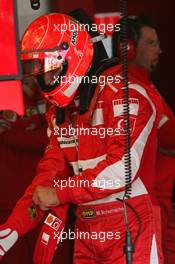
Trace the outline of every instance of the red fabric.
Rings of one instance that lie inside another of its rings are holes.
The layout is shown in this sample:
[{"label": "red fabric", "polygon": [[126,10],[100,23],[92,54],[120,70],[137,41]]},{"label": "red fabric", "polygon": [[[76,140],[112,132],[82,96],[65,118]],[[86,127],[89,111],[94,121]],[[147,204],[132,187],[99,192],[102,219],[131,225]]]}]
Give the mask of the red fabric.
[{"label": "red fabric", "polygon": [[[22,88],[21,81],[17,80],[12,80],[8,81],[1,81],[0,84],[0,99],[1,97],[0,105],[0,110],[11,109],[9,110],[16,111],[18,114],[23,115],[24,113],[24,105],[22,92]],[[9,64],[8,67],[9,69]],[[15,101],[14,99],[15,97]],[[3,62],[4,64],[4,61]]]},{"label": "red fabric", "polygon": [[[75,243],[74,264],[96,264],[100,263],[109,264],[126,264],[125,256],[123,253],[123,247],[125,243],[125,226],[123,214],[123,207],[121,202],[114,202],[116,203],[91,206],[81,206],[78,211],[79,215],[76,224],[75,232],[76,236]],[[149,199],[148,195],[141,195],[139,200],[136,198],[128,199],[128,201],[137,211],[141,219],[142,223],[141,233],[135,245],[135,249],[133,255],[133,264],[145,264],[156,263],[163,264],[163,257],[161,252],[160,227],[160,212],[158,206],[153,206]],[[132,210],[127,207],[127,212],[129,220],[129,225],[131,232],[133,241],[135,240],[139,226],[135,215]],[[152,252],[152,237],[154,233],[158,244],[157,245],[159,258],[158,263],[154,249]],[[87,218],[83,215],[84,209],[93,210],[95,216]]]},{"label": "red fabric", "polygon": [[[8,252],[3,258],[2,262],[0,262],[0,263],[5,264],[10,264],[14,263],[14,264],[18,263],[19,264],[23,264],[25,260],[25,264],[31,264],[32,262],[32,254],[34,249],[34,245],[36,240],[36,237],[38,233],[37,230],[32,231],[34,232],[29,232],[28,234],[20,238],[15,244]],[[11,212],[8,210],[1,210],[0,217],[0,222],[4,224],[7,218]]]},{"label": "red fabric", "polygon": [[[109,199],[111,192],[114,196],[114,202],[116,195],[116,189],[110,190],[105,188],[93,187],[92,182],[105,169],[113,165],[114,162],[121,161],[123,153],[123,137],[122,133],[111,137],[106,135],[104,138],[100,138],[99,135],[87,136],[78,135],[78,147],[76,144],[76,137],[67,134],[63,136],[59,133],[61,128],[68,128],[70,123],[70,113],[72,113],[72,123],[74,127],[82,126],[85,128],[92,128],[92,121],[94,117],[89,115],[90,119],[87,119],[88,114],[85,114],[85,117],[79,116],[75,105],[66,110],[66,119],[64,124],[60,126],[56,126],[55,121],[55,110],[53,106],[48,114],[50,143],[44,159],[39,163],[38,170],[38,180],[44,177],[54,177],[58,164],[60,164],[60,171],[68,162],[74,169],[74,175],[72,178],[64,179],[64,188],[61,184],[61,181],[56,185],[58,196],[62,203],[71,201],[78,204],[91,201],[102,198]],[[130,89],[130,97],[139,100],[139,107],[138,116],[131,116],[131,120],[136,117],[136,124],[132,128],[131,145],[134,146],[134,144],[143,131],[148,122],[152,122],[151,132],[147,139],[149,141],[143,140],[144,147],[143,156],[138,154],[137,162],[139,169],[134,177],[133,185],[138,184],[135,191],[144,192],[142,183],[137,181],[139,175],[145,184],[150,194],[155,197],[154,189],[156,170],[155,164],[157,151],[157,128],[162,115],[162,103],[159,95],[153,87],[141,82],[137,81],[140,85],[139,88],[144,91],[143,93],[136,89]],[[117,125],[120,120],[120,116],[114,116],[114,112],[113,101],[120,99],[121,101],[123,95],[121,89],[121,85],[117,85],[113,83],[113,88],[107,85],[99,95],[93,109],[90,105],[90,110],[92,114],[97,113],[101,109],[103,110],[104,124],[100,124],[94,125],[97,129],[102,128],[118,128]],[[91,183],[87,186],[78,186],[78,180],[87,180]],[[160,225],[156,237],[158,241],[160,255],[161,255],[160,242]],[[96,166],[92,163],[94,159],[101,157],[106,154],[107,158],[97,161]],[[77,161],[78,154],[79,166],[83,169],[82,173],[78,172],[78,167],[75,166]],[[76,247],[75,260],[80,261],[79,257],[76,257],[78,250],[81,250],[81,245]],[[152,213],[149,218],[149,224],[152,224],[154,217]],[[153,233],[149,233],[149,240],[151,244]],[[149,263],[147,258],[151,259],[148,253],[144,263]],[[124,186],[120,186],[117,191],[122,191]],[[115,177],[122,175],[116,171]],[[104,200],[98,200],[99,204],[103,204]],[[139,195],[135,200],[142,201]],[[131,77],[131,81],[135,83],[136,79]],[[103,252],[110,248],[108,244],[106,250],[103,247]],[[143,220],[144,225],[147,226],[148,222]],[[76,97],[73,104],[79,101]],[[60,163],[60,154],[62,157],[62,162]],[[136,195],[133,189],[132,196]],[[148,238],[143,238],[144,243]],[[111,203],[108,202],[107,207],[109,207]],[[86,230],[86,226],[83,226],[83,230]],[[83,260],[86,261],[86,253]],[[159,217],[157,224],[161,221]],[[152,162],[150,167],[150,158]],[[85,249],[88,250],[88,244]],[[88,204],[87,209],[91,206]],[[157,118],[153,121],[153,117]],[[97,231],[101,230],[101,226]],[[111,69],[112,73],[115,70]],[[121,225],[124,229],[124,224]],[[151,247],[148,250],[150,253]],[[82,161],[84,161],[84,168]],[[151,197],[153,202],[155,200]],[[147,183],[148,174],[149,178]],[[147,94],[145,95],[145,89]],[[152,104],[149,101],[152,100]],[[143,264],[143,258],[141,261]],[[152,105],[154,104],[154,109]],[[72,183],[70,187],[70,182]]]},{"label": "red fabric", "polygon": [[[163,124],[159,130],[158,137],[159,141],[159,145],[164,148],[169,150],[175,150],[175,118],[174,114],[171,109],[170,109],[162,97],[161,99],[162,101],[163,113],[162,117],[166,116],[169,120],[168,120]],[[153,87],[153,84],[150,79],[150,75],[148,71],[147,71],[143,68],[132,65],[131,65],[129,70],[131,75],[132,76],[137,80],[139,80]],[[154,89],[156,89],[155,86]]]},{"label": "red fabric", "polygon": [[[54,210],[54,214],[50,212],[47,216],[42,227],[41,231],[36,244],[34,255],[34,263],[37,264],[50,264],[53,258],[55,251],[56,250],[60,240],[61,234],[65,226],[65,222],[67,215],[67,213],[68,205],[64,205],[57,208],[59,209],[55,208]],[[56,211],[57,213],[56,215],[55,213]]]},{"label": "red fabric", "polygon": [[[102,161],[93,169],[84,169],[82,175],[73,177],[73,181],[75,186],[74,188],[65,187],[62,191],[58,187],[58,196],[62,202],[71,201],[75,203],[80,203],[88,201],[105,197],[108,194],[112,193],[114,191],[105,190],[99,190],[99,188],[80,188],[76,188],[77,183],[80,179],[85,180],[87,179],[90,183],[90,187],[92,182],[97,176],[100,172],[115,162],[120,160],[123,154],[122,137],[118,136],[115,142],[115,137],[108,137],[104,139],[99,139],[99,135],[97,136],[92,136],[91,140],[89,136],[79,136],[78,143],[79,141],[79,148],[78,153],[80,160],[86,160],[103,155],[107,152],[108,157],[106,160]],[[110,127],[115,128],[118,121],[118,119],[113,119],[112,100],[122,98],[122,92],[119,87],[121,85],[114,85],[119,91],[115,94],[107,85],[99,96],[98,100],[104,102],[102,107],[103,111],[105,127]],[[135,130],[131,140],[133,144],[145,126],[152,112],[149,102],[139,92],[133,91],[131,88],[130,96],[138,99],[140,109]],[[157,109],[161,108],[160,107],[160,102],[159,95],[151,88],[146,86],[148,92],[153,99]],[[70,162],[76,161],[76,151],[73,151],[73,148],[63,148],[61,145],[65,154]],[[149,152],[155,161],[156,155],[156,139],[155,139],[145,147],[145,152],[148,152],[147,148],[152,150]],[[150,138],[157,136],[154,129],[151,136],[150,134]],[[68,119],[63,126],[67,128],[69,123]],[[108,71],[113,73],[117,69],[113,68]],[[79,128],[82,125],[81,120],[84,117],[80,117]],[[54,110],[51,117],[51,121],[54,120]],[[88,124],[83,124],[83,126],[87,128],[91,126]],[[155,174],[155,167],[154,170],[151,166],[150,170]],[[107,145],[107,149],[103,149],[105,145]],[[146,115],[141,115],[143,111]],[[59,128],[54,127],[56,131]],[[118,140],[121,142],[117,145]],[[121,187],[118,191],[122,191]],[[143,82],[144,89],[145,87]],[[95,150],[95,153],[92,151]],[[107,117],[111,116],[111,118]],[[91,148],[89,147],[91,144]],[[97,127],[100,128],[101,126]],[[68,187],[68,181],[67,184]]]},{"label": "red fabric", "polygon": [[[101,191],[101,190],[93,188],[89,191],[82,188],[82,195],[80,192],[79,186],[78,188],[65,188],[62,190],[58,189],[58,195],[62,202],[69,200],[73,201],[77,203],[95,199],[96,198],[101,198],[108,192],[105,190]],[[111,151],[109,147],[109,160],[99,163],[99,165],[92,170],[90,169],[84,170],[82,175],[74,177],[74,183],[80,179],[89,180],[93,180],[100,171],[100,170],[104,169],[106,165],[111,165],[110,157],[116,161],[121,158],[122,150],[122,144],[114,150],[112,140],[109,136],[109,141],[108,146],[111,146]],[[80,148],[79,146],[79,159],[82,160],[90,158],[93,154],[93,150],[99,149],[100,154],[94,153],[97,155],[103,155],[106,151],[95,146],[100,141],[98,135],[97,137],[93,136],[92,143],[92,148],[88,148],[91,144],[88,136],[87,139],[82,137],[83,138],[79,137]],[[102,92],[98,99],[107,103],[102,106],[104,113],[105,123],[108,122],[105,127],[110,127],[116,124],[117,120],[116,121],[112,120],[112,109],[107,108],[108,98],[110,102],[110,95],[114,101],[116,95],[116,98],[121,98],[123,94],[118,92],[113,98],[114,93],[108,88],[106,88],[106,91]],[[143,180],[144,177],[145,184],[149,191],[153,192],[155,180],[155,165],[150,166],[150,161],[144,158],[145,166],[140,166],[140,170],[144,169],[143,173],[139,172]],[[161,105],[159,96],[155,90],[151,87],[146,84],[147,90],[153,100],[158,110],[162,105]],[[145,148],[145,153],[152,156],[152,160],[156,160],[156,149],[157,143],[155,138],[154,140],[150,140],[148,150],[149,148],[149,154],[147,148]],[[132,140],[134,141],[142,130],[146,123],[142,118],[137,118],[140,119],[140,124],[138,123],[139,130],[135,130]],[[145,105],[140,103],[140,113],[147,112],[147,119],[149,116],[149,104],[145,99]],[[76,153],[74,154],[71,148],[66,148],[62,150],[67,153],[68,158],[71,162],[77,159],[73,157]],[[129,96],[139,98],[140,102],[144,101],[143,97],[140,95],[138,95],[131,91]],[[113,67],[106,72],[106,75],[115,74],[117,71],[115,67]],[[145,167],[147,168],[146,172],[150,172],[149,182],[147,182],[147,173],[145,176]],[[150,138],[155,136],[156,132],[155,129]],[[54,120],[54,111],[52,111],[53,116],[49,118]],[[67,127],[69,123],[68,119],[64,126]],[[132,73],[132,67],[131,70],[131,78],[133,78]],[[78,123],[79,127],[81,127],[81,123]],[[85,124],[84,127],[88,126],[88,124]],[[74,196],[78,196],[77,197],[76,201]],[[111,119],[107,118],[111,115]],[[55,131],[58,130],[55,126]],[[81,116],[79,120],[83,119]],[[144,112],[144,106],[146,110]],[[116,157],[112,156],[116,154]],[[90,152],[93,148],[92,153]],[[154,196],[154,201],[155,199],[155,193]],[[118,86],[116,85],[116,86],[118,90]],[[136,81],[136,78],[133,79]],[[87,114],[84,115],[87,116]],[[82,198],[79,197],[82,196]]]},{"label": "red fabric", "polygon": [[25,97],[25,115],[20,117],[15,114],[15,112],[3,111],[1,112],[0,117],[1,125],[3,121],[8,123],[10,128],[0,136],[0,158],[1,170],[0,205],[1,207],[12,208],[16,202],[23,193],[26,188],[32,180],[35,174],[36,166],[42,155],[47,142],[46,126],[46,122],[44,118],[44,114],[39,114],[37,111],[37,105],[46,104],[39,96],[37,102],[35,102],[35,98]]},{"label": "red fabric", "polygon": [[175,151],[175,121],[175,117],[169,119],[161,128],[159,132],[158,139],[159,137],[160,146],[164,148],[166,150],[173,150],[174,153]]},{"label": "red fabric", "polygon": [[[33,191],[37,185],[42,185],[53,186],[55,181],[59,197],[62,202],[72,202],[78,204],[85,202],[89,202],[102,204],[106,201],[110,206],[110,202],[116,201],[116,197],[121,197],[125,185],[123,171],[124,173],[124,164],[122,159],[124,152],[124,133],[122,125],[123,113],[121,109],[123,97],[121,79],[119,84],[113,82],[112,85],[107,84],[101,92],[99,88],[99,92],[96,102],[92,110],[92,115],[88,121],[87,116],[79,115],[76,106],[77,97],[73,102],[73,106],[66,110],[66,121],[60,126],[55,125],[55,110],[53,106],[47,116],[48,116],[50,141],[43,158],[39,163],[36,176],[33,182],[15,208],[10,219],[14,219],[18,222],[23,233],[36,225],[40,219],[40,210],[38,210],[38,215],[35,219],[29,220],[30,217],[26,211],[31,203]],[[144,183],[151,193],[151,188],[145,184],[147,178],[148,172],[153,176],[153,180],[149,179],[153,185],[155,177],[155,161],[157,150],[157,128],[162,115],[162,104],[158,93],[150,86],[130,76],[130,79],[133,84],[130,88],[130,96],[131,112],[130,116],[131,126],[131,150],[133,165],[133,180],[132,197],[136,196],[136,200],[140,201],[140,195],[147,193]],[[82,126],[89,129],[96,128],[98,132],[97,135],[92,134],[88,135],[78,135],[78,147],[76,142],[76,138],[69,134],[60,137],[60,128],[69,128],[71,119],[74,128]],[[112,181],[112,188],[106,188],[106,186],[94,186],[92,183],[99,175],[107,177],[111,180],[115,174],[115,179],[119,181],[119,185]],[[116,134],[101,136],[100,138],[99,133],[101,128],[105,129],[109,128],[116,129]],[[78,180],[88,180],[89,185],[78,185]],[[117,74],[120,67],[108,70]],[[64,186],[61,186],[61,180],[64,180]],[[152,238],[152,233],[150,233],[150,242]],[[138,86],[133,85],[136,81]],[[73,172],[75,176],[70,177]],[[74,171],[69,169],[73,167]],[[150,159],[152,162],[150,167]],[[150,217],[150,225],[152,221]],[[105,199],[99,200],[101,198]]]},{"label": "red fabric", "polygon": [[[170,264],[175,262],[175,217],[174,212],[172,206],[172,200],[173,188],[175,181],[175,158],[170,156],[159,153],[157,167],[158,172],[157,189],[157,193],[159,201],[161,206],[162,222],[162,243],[165,260],[165,264]],[[160,146],[166,149],[171,150],[175,150],[175,138],[174,134],[175,128],[175,119],[173,113],[165,103],[165,110],[167,115],[170,119],[164,125],[159,136],[159,140]]]},{"label": "red fabric", "polygon": [[[27,187],[31,182],[35,175],[36,167],[38,162],[41,158],[48,140],[46,132],[46,123],[43,110],[46,105],[45,101],[37,92],[34,97],[30,97],[24,96],[25,104],[25,112],[24,116],[18,116],[15,112],[9,111],[0,111],[0,128],[5,127],[5,132],[0,135],[0,160],[1,174],[0,197],[0,224],[3,224],[7,219],[10,214],[12,209],[17,201],[22,195]],[[15,263],[24,263],[24,259],[26,264],[32,263],[32,253],[35,241],[35,234],[37,231],[28,234],[20,239],[3,259],[2,263],[6,264]],[[14,227],[21,235],[22,233],[21,226],[26,227],[30,226],[32,219],[28,212],[28,208],[31,204],[31,200],[26,202],[26,208],[18,207],[16,214],[12,214],[12,217],[6,222],[10,227]],[[27,223],[19,214],[18,212],[28,219]],[[19,217],[21,224],[16,222]]]},{"label": "red fabric", "polygon": [[171,264],[175,262],[175,217],[172,206],[172,198],[173,188],[175,180],[175,158],[164,155],[159,153],[157,166],[158,174],[157,182],[156,187],[157,194],[161,208],[162,220],[162,242],[165,260],[165,264]]},{"label": "red fabric", "polygon": [[[170,264],[175,263],[175,218],[172,206],[172,198],[173,188],[175,180],[175,158],[162,154],[159,151],[157,161],[157,174],[156,178],[148,172],[149,177],[146,178],[146,186],[150,186],[154,193],[155,200],[157,198],[161,208],[162,234],[162,239],[163,251],[165,260],[165,264]],[[164,148],[167,150],[175,150],[175,118],[173,113],[166,103],[162,97],[163,117],[167,117],[167,121],[162,125],[158,131],[158,142],[159,146]],[[150,83],[150,78],[148,72],[143,69],[133,66],[132,69],[132,73],[136,78],[144,80],[146,83]]]}]

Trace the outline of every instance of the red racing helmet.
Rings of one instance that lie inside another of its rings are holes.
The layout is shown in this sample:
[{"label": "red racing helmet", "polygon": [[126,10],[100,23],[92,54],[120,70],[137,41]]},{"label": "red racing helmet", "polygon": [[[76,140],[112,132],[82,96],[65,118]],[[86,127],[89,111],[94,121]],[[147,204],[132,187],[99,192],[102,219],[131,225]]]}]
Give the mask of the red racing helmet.
[{"label": "red racing helmet", "polygon": [[23,63],[23,72],[24,78],[31,75],[35,75],[39,85],[45,97],[54,104],[60,107],[66,107],[73,98],[83,77],[88,71],[91,65],[94,53],[93,44],[90,36],[86,30],[83,24],[81,24],[74,19],[67,15],[56,13],[41,16],[30,24],[24,33],[21,42],[21,56]]}]

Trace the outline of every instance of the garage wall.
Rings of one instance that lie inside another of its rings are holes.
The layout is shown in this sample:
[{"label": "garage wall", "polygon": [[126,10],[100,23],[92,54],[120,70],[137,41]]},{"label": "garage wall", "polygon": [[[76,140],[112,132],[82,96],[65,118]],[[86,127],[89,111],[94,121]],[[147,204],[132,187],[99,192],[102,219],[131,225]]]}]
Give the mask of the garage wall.
[{"label": "garage wall", "polygon": [[50,9],[49,7],[50,5],[50,1],[46,0],[40,0],[40,3],[41,5],[39,10],[34,10],[32,9],[30,4],[30,0],[17,0],[17,7],[19,23],[19,28],[20,38],[22,34],[27,26],[37,17],[45,13],[48,13]]}]

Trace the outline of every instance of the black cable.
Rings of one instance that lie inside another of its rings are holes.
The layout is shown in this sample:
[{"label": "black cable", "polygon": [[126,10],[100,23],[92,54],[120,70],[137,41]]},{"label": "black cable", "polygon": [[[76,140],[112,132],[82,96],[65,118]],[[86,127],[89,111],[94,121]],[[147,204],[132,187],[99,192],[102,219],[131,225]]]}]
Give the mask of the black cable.
[{"label": "black cable", "polygon": [[[138,221],[139,225],[136,237],[135,238],[133,243],[135,247],[135,245],[141,232],[142,226],[142,222],[140,217],[138,213],[134,207],[128,202],[125,201],[125,203],[135,214]],[[123,203],[123,200],[118,198],[117,197],[117,201],[119,201]]]},{"label": "black cable", "polygon": [[121,54],[122,70],[123,84],[124,86],[122,87],[123,91],[123,111],[124,119],[125,143],[125,147],[124,151],[125,155],[124,154],[125,172],[125,176],[126,174],[125,181],[125,191],[124,198],[130,198],[131,193],[132,175],[131,157],[131,153],[130,148],[131,150],[130,135],[130,121],[129,102],[129,98],[128,77],[128,42],[127,21],[127,4],[126,0],[120,0],[120,6],[122,19],[121,20],[120,36],[121,36],[120,40],[122,41],[120,42],[121,48]]},{"label": "black cable", "polygon": [[123,84],[123,105],[124,127],[124,154],[125,176],[125,190],[122,202],[123,202],[124,212],[124,216],[126,227],[126,234],[125,239],[124,252],[126,256],[126,263],[128,264],[132,264],[132,255],[134,251],[134,245],[132,241],[132,236],[129,228],[127,212],[126,205],[129,205],[128,204],[125,200],[125,199],[130,198],[132,190],[132,171],[131,156],[130,127],[130,119],[129,98],[128,75],[128,43],[127,20],[127,0],[120,0],[120,12],[121,16],[120,33],[120,44],[119,42],[121,52],[121,56]]}]

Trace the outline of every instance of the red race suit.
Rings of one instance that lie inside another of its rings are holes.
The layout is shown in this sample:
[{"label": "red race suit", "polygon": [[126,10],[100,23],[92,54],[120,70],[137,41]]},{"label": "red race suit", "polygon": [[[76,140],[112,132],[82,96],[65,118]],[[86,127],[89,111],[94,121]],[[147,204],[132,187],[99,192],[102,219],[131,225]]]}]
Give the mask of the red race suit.
[{"label": "red race suit", "polygon": [[[51,107],[47,115],[49,125],[48,132],[50,140],[43,159],[39,163],[36,176],[33,182],[17,205],[8,221],[18,233],[23,234],[36,225],[44,214],[36,207],[36,216],[31,218],[27,209],[31,204],[33,191],[37,185],[54,186],[62,205],[72,202],[77,205],[77,219],[75,233],[74,264],[89,263],[125,263],[123,248],[125,237],[125,227],[122,203],[118,200],[123,198],[125,187],[124,145],[125,139],[123,104],[123,88],[121,73],[121,65],[110,68],[102,74],[107,77],[105,84],[99,82],[87,113],[80,115],[78,111],[79,99],[78,94],[74,99],[71,104],[66,110],[66,121],[61,125],[56,125],[56,107]],[[164,114],[162,100],[152,83],[149,84],[136,78],[132,72],[136,70],[134,66],[129,66],[129,94],[130,116],[131,144],[132,182],[132,189],[131,196],[127,201],[137,210],[142,222],[141,234],[135,243],[135,251],[133,255],[133,263],[138,264],[144,263],[148,264],[163,263],[163,258],[161,250],[161,221],[159,208],[154,189],[154,184],[156,177],[157,137],[159,126]],[[129,207],[128,210],[129,224],[133,239],[135,240],[139,226],[136,216]],[[21,222],[21,214],[24,218]],[[68,177],[73,173],[73,177]]]}]

